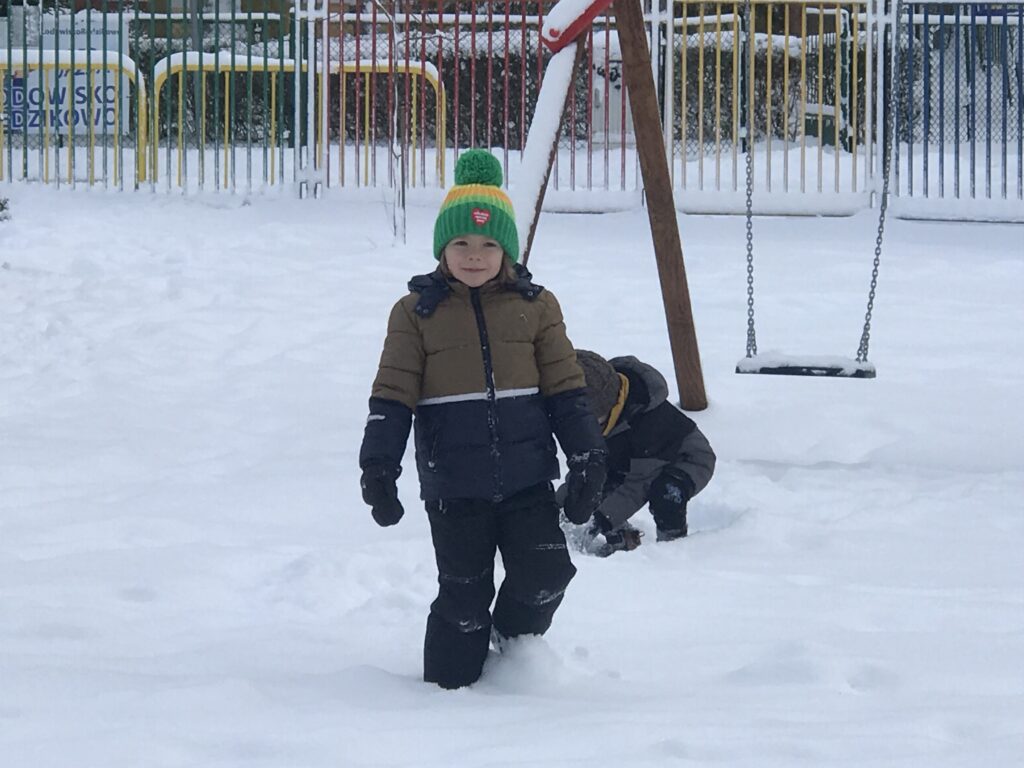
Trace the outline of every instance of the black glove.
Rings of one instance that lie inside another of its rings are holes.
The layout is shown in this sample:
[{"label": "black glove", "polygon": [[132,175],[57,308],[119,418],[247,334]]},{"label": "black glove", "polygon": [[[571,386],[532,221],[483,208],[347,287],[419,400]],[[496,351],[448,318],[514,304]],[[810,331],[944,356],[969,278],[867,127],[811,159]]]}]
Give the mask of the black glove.
[{"label": "black glove", "polygon": [[602,493],[606,477],[606,452],[602,450],[591,450],[581,454],[575,455],[569,459],[569,471],[566,481],[567,494],[564,507],[566,518],[571,522],[578,525],[585,524],[599,507],[602,497]]},{"label": "black glove", "polygon": [[364,469],[360,482],[364,502],[372,507],[371,515],[379,526],[385,527],[397,524],[404,514],[404,509],[398,498],[396,481],[401,473],[401,466],[373,465]]},{"label": "black glove", "polygon": [[613,526],[604,514],[600,512],[594,512],[593,519],[590,530],[593,535],[606,534],[613,530]]},{"label": "black glove", "polygon": [[555,502],[560,510],[564,510],[567,494],[567,487],[565,483],[561,483],[555,491]]}]

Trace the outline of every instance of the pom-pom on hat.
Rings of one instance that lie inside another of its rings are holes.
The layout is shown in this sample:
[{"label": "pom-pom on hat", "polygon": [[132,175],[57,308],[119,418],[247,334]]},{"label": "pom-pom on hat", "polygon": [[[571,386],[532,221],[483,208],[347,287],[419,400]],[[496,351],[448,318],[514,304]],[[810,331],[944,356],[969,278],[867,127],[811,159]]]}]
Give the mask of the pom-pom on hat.
[{"label": "pom-pom on hat", "polygon": [[501,165],[495,157],[485,150],[473,149],[461,154],[455,169],[455,185],[449,191],[443,202],[435,222],[433,250],[436,259],[440,259],[445,246],[454,238],[469,234],[477,234],[492,238],[499,243],[514,264],[519,259],[519,242],[512,203],[501,187],[503,179]]}]

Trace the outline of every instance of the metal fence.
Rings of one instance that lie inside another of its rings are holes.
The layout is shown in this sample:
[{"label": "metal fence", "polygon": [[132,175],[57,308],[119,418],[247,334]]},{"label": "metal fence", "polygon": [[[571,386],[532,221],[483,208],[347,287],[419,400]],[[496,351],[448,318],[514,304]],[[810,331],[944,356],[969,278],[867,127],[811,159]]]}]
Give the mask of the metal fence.
[{"label": "metal fence", "polygon": [[873,165],[876,138],[871,117],[879,95],[873,76],[879,20],[861,1],[818,4],[755,1],[750,22],[744,20],[744,3],[681,3],[669,29],[667,76],[673,83],[673,108],[665,113],[666,125],[671,118],[677,185],[710,209],[722,206],[722,195],[736,211],[743,207],[744,152],[753,147],[755,203],[758,209],[786,211],[810,205],[813,210],[855,210],[867,204],[867,196],[874,188]]},{"label": "metal fence", "polygon": [[896,133],[894,184],[904,213],[947,213],[952,216],[1024,218],[1024,1],[986,4],[907,4],[902,7],[898,26],[900,43],[896,49],[895,119]]},{"label": "metal fence", "polygon": [[[0,179],[186,191],[294,188],[311,193],[329,187],[444,188],[460,151],[486,145],[499,156],[513,187],[548,56],[538,39],[545,3],[502,0],[473,4],[444,0],[47,0],[32,4],[0,0],[0,73],[4,103],[0,113]],[[755,207],[762,212],[851,212],[869,205],[880,184],[882,108],[893,110],[895,210],[912,214],[1024,217],[1022,103],[1024,0],[987,4],[880,3],[858,0],[822,3],[754,0],[749,21],[742,2],[662,1],[646,4],[649,38],[678,205],[688,211],[739,211],[744,204],[744,154],[753,153]],[[587,52],[570,94],[549,195],[566,207],[609,207],[637,199],[640,180],[613,16],[600,16],[587,35]]]}]

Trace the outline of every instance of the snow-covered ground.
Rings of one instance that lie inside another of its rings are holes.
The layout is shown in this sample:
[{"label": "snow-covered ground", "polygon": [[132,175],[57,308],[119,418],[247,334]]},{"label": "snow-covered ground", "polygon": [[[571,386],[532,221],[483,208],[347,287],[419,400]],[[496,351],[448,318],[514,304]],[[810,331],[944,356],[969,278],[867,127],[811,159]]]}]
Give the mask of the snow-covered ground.
[{"label": "snow-covered ground", "polygon": [[[410,274],[428,270],[432,207],[410,210],[409,246],[394,247],[381,203],[264,197],[195,199],[4,186],[14,217],[0,224],[0,763],[6,768],[274,768],[570,766],[1012,766],[1024,756],[1024,265],[1021,226],[889,222],[872,337],[873,382],[734,375],[746,332],[742,218],[682,216],[682,234],[711,407],[695,416],[721,456],[716,478],[692,504],[692,538],[658,545],[645,512],[643,547],[605,560],[576,556],[579,572],[548,635],[492,662],[473,688],[447,693],[420,682],[421,635],[437,577],[410,456],[400,485],[408,513],[398,528],[379,530],[359,498],[356,457],[387,314]],[[537,279],[560,296],[574,342],[610,355],[630,352],[672,373],[645,211],[596,216],[544,215],[531,262]],[[871,211],[848,219],[774,219],[757,221],[757,304],[761,350],[853,355],[863,317],[876,224]]]}]

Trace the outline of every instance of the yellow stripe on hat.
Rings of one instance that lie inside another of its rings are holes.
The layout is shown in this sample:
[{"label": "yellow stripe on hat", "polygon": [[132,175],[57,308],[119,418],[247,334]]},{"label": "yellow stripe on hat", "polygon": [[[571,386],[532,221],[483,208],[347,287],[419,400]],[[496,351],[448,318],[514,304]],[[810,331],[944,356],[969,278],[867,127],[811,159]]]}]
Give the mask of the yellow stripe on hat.
[{"label": "yellow stripe on hat", "polygon": [[514,215],[513,207],[510,198],[500,188],[489,185],[477,184],[470,184],[454,187],[450,190],[442,204],[442,209],[458,203],[462,199],[469,197],[486,199],[486,202],[500,208],[510,215]]}]

